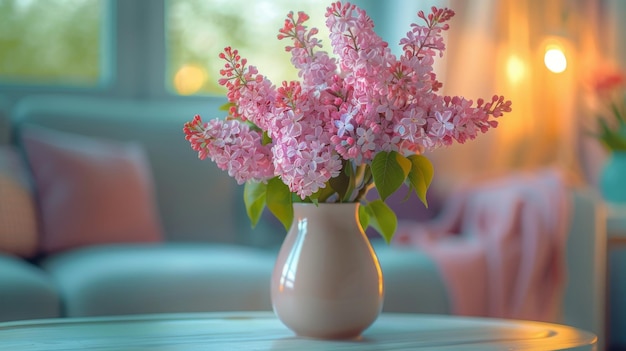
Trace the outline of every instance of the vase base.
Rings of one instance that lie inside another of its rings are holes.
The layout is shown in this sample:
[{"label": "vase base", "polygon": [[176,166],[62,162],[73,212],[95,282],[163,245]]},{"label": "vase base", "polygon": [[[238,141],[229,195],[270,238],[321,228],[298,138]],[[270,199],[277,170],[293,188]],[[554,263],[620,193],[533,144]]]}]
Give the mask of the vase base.
[{"label": "vase base", "polygon": [[337,334],[323,335],[316,335],[300,334],[296,332],[295,335],[298,337],[307,339],[318,340],[325,340],[348,341],[358,341],[363,340],[362,332],[354,333]]}]

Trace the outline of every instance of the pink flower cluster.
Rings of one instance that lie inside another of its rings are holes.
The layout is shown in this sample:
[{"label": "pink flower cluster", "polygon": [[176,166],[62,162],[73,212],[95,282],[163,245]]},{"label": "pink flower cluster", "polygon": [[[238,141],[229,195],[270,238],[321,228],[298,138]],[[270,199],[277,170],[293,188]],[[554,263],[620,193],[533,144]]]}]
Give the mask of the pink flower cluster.
[{"label": "pink flower cluster", "polygon": [[278,39],[292,39],[293,44],[285,49],[292,54],[291,62],[299,71],[300,81],[284,82],[277,88],[233,49],[227,48],[220,56],[226,63],[219,82],[228,89],[228,99],[231,104],[230,118],[203,123],[198,115],[185,126],[185,135],[201,158],[209,157],[241,183],[249,180],[264,181],[277,176],[303,199],[315,193],[346,167],[369,164],[377,153],[383,151],[396,151],[406,155],[473,139],[480,133],[497,126],[496,118],[511,110],[511,102],[498,95],[487,101],[480,99],[475,102],[458,96],[443,96],[436,94],[443,84],[437,81],[432,66],[437,55],[442,55],[445,47],[441,33],[449,28],[447,22],[454,14],[453,10],[433,8],[431,14],[417,13],[425,25],[412,24],[411,29],[400,43],[404,51],[399,58],[392,54],[387,44],[375,33],[373,22],[363,10],[350,3],[336,2],[327,8],[326,17],[334,56],[322,50],[315,28],[309,30],[305,25],[308,15],[290,13],[278,35]]}]

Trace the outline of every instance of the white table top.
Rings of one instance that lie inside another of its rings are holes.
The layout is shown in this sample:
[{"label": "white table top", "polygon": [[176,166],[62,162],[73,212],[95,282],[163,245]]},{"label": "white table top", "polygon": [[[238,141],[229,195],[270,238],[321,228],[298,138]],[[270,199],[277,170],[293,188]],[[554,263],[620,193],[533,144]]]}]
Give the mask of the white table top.
[{"label": "white table top", "polygon": [[228,312],[220,313],[140,315],[135,316],[56,319],[0,323],[0,349],[17,351],[24,350],[134,350],[336,350],[543,350],[596,350],[596,336],[590,333],[562,325],[506,320],[411,314],[382,314],[378,319],[359,339],[346,341],[331,341],[299,338],[280,323],[271,312]]}]

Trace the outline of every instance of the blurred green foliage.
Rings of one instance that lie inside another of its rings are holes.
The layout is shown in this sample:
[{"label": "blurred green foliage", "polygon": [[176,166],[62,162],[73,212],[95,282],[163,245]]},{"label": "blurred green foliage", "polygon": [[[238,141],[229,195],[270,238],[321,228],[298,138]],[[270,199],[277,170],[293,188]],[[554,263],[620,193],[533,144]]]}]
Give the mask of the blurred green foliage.
[{"label": "blurred green foliage", "polygon": [[[220,70],[225,63],[217,57],[226,45],[234,47],[265,75],[278,85],[283,80],[297,79],[297,73],[290,63],[290,55],[283,50],[287,42],[278,40],[276,36],[288,12],[306,11],[311,17],[309,27],[317,27],[325,50],[330,50],[324,15],[326,4],[320,6],[319,0],[208,0],[164,0],[166,5],[165,32],[167,65],[166,70],[166,88],[174,91],[174,77],[181,68],[187,66],[201,67],[207,76],[198,94],[224,94],[223,88],[217,84]],[[102,38],[106,36],[102,31],[116,26],[105,26],[109,0],[0,0],[0,84],[27,84],[96,86],[104,75],[102,60],[114,52],[103,52]]]},{"label": "blurred green foliage", "polygon": [[284,19],[289,11],[303,11],[310,15],[309,27],[316,27],[321,30],[318,36],[325,46],[324,50],[332,50],[329,45],[328,32],[325,27],[325,12],[327,4],[316,0],[209,0],[168,0],[167,5],[167,22],[168,88],[172,89],[176,73],[184,66],[202,67],[208,76],[198,94],[224,94],[225,90],[216,83],[219,78],[219,70],[223,68],[224,62],[217,57],[227,45],[238,49],[242,57],[247,58],[250,65],[258,66],[259,72],[272,80],[278,86],[282,80],[297,80],[297,73],[290,63],[290,55],[283,50],[288,43],[277,39],[278,30],[283,26]]},{"label": "blurred green foliage", "polygon": [[0,0],[0,83],[39,84],[63,84],[88,86],[97,84],[102,74],[101,68],[100,42],[105,0]]}]

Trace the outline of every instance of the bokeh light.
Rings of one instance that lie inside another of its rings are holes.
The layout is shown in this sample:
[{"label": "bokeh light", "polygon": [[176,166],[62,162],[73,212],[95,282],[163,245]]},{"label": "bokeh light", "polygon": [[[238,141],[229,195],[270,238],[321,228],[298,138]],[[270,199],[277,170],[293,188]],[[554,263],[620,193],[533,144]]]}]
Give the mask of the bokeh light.
[{"label": "bokeh light", "polygon": [[177,93],[184,95],[190,95],[195,93],[199,91],[203,86],[206,82],[208,77],[206,70],[202,67],[195,65],[183,65],[176,73],[174,79],[174,87]]},{"label": "bokeh light", "polygon": [[561,73],[565,71],[567,67],[567,59],[565,54],[563,50],[560,46],[552,45],[547,47],[544,56],[544,62],[547,68],[552,72],[557,73]]}]

